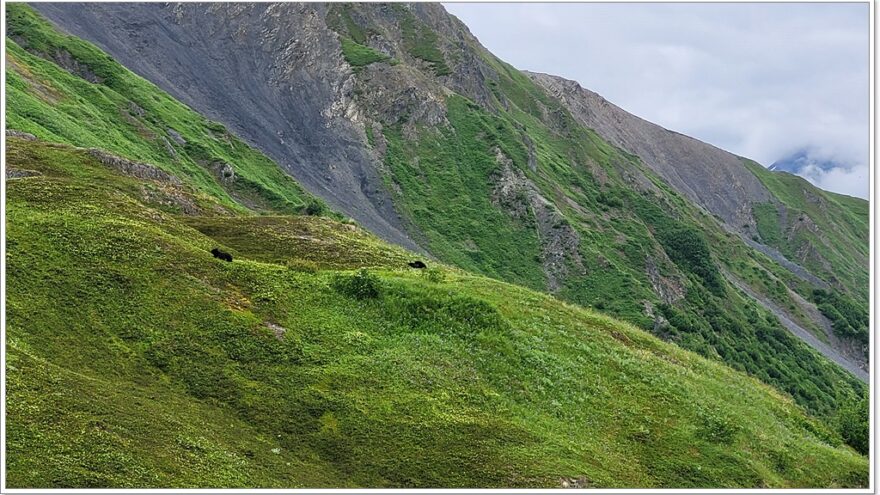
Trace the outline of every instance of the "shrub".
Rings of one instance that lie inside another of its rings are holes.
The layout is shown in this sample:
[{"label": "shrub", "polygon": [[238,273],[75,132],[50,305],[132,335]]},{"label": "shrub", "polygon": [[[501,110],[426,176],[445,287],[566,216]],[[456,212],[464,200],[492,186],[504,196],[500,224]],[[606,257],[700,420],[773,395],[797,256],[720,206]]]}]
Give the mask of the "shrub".
[{"label": "shrub", "polygon": [[326,209],[323,203],[314,199],[309,201],[307,205],[304,207],[303,211],[306,215],[313,216],[319,216],[324,213]]},{"label": "shrub", "polygon": [[423,271],[423,277],[430,282],[437,283],[441,283],[445,281],[445,273],[440,269],[436,267],[432,267]]},{"label": "shrub", "polygon": [[508,331],[509,325],[496,308],[484,300],[470,296],[447,292],[435,287],[425,287],[420,289],[390,290],[386,299],[386,314],[399,325],[417,333],[431,333],[462,338],[471,338],[481,332],[502,333]]},{"label": "shrub", "polygon": [[707,440],[717,443],[729,443],[740,429],[740,426],[718,408],[710,408],[712,409],[700,410],[696,412],[702,423],[700,431],[701,436]]},{"label": "shrub", "polygon": [[309,273],[313,274],[318,272],[319,268],[316,262],[308,260],[298,259],[290,259],[284,264],[289,270],[298,272]]},{"label": "shrub", "polygon": [[345,295],[359,300],[375,298],[379,296],[381,283],[377,277],[366,270],[362,268],[355,275],[337,275],[333,280],[332,287],[339,292]]},{"label": "shrub", "polygon": [[657,233],[659,240],[667,254],[678,266],[693,273],[702,279],[705,286],[718,296],[723,292],[723,286],[717,268],[712,260],[709,247],[703,236],[692,227],[679,225],[677,226],[668,226]]},{"label": "shrub", "polygon": [[832,322],[834,333],[841,337],[853,338],[863,344],[868,345],[868,334],[869,318],[867,312],[861,308],[847,296],[834,291],[815,289],[813,293],[813,300],[817,305],[818,309]]},{"label": "shrub", "polygon": [[864,395],[858,400],[852,399],[842,407],[837,414],[837,427],[842,439],[860,453],[867,456],[869,449],[869,420],[868,415],[869,411],[868,396]]},{"label": "shrub", "polygon": [[619,208],[623,206],[623,201],[618,197],[612,193],[600,192],[597,197],[597,201],[601,204],[605,205],[612,208]]}]

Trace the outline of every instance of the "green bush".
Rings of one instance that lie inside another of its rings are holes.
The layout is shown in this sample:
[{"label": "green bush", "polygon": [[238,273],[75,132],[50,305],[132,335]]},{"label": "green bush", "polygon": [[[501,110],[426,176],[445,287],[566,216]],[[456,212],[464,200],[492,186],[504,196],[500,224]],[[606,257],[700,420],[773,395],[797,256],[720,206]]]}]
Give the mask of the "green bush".
[{"label": "green bush", "polygon": [[736,422],[726,415],[718,408],[697,411],[702,424],[700,432],[703,437],[713,442],[720,443],[727,443],[731,442],[736,434],[741,428]]},{"label": "green bush", "polygon": [[399,325],[416,333],[430,333],[469,339],[484,331],[495,334],[507,332],[509,325],[494,306],[481,299],[466,295],[452,293],[435,288],[418,290],[397,290],[389,291],[386,301],[387,316]]},{"label": "green bush", "polygon": [[601,204],[605,205],[612,208],[619,208],[624,205],[622,200],[618,197],[612,193],[602,192],[597,195],[597,201]]},{"label": "green bush", "polygon": [[862,396],[860,400],[852,400],[844,405],[838,412],[837,417],[837,423],[838,431],[845,442],[861,454],[868,455],[870,446],[869,429],[869,420],[868,416],[869,410],[868,398],[867,394]]},{"label": "green bush", "polygon": [[346,61],[353,67],[358,68],[377,62],[389,60],[389,57],[367,46],[362,45],[350,39],[342,37],[341,40],[343,55]]},{"label": "green bush", "polygon": [[719,294],[724,290],[719,273],[711,257],[711,253],[705,239],[698,231],[691,227],[683,225],[667,226],[662,229],[658,229],[657,236],[668,256],[678,265],[682,268],[693,273],[702,279],[704,285],[714,293]]},{"label": "green bush", "polygon": [[441,283],[445,281],[445,273],[439,268],[435,267],[431,267],[423,271],[423,277],[427,280],[434,283]]},{"label": "green bush", "polygon": [[355,275],[337,275],[333,280],[332,285],[335,290],[347,296],[360,300],[377,298],[380,293],[381,281],[367,270],[362,268]]},{"label": "green bush", "polygon": [[323,215],[326,211],[326,206],[321,202],[312,198],[308,203],[303,209],[303,213],[310,216],[319,216]]},{"label": "green bush", "polygon": [[317,273],[319,269],[318,265],[314,262],[309,260],[297,259],[290,259],[284,264],[288,269],[292,271],[307,273]]},{"label": "green bush", "polygon": [[853,338],[866,346],[869,341],[868,335],[869,319],[868,313],[853,302],[849,297],[834,291],[815,289],[813,293],[813,300],[817,305],[818,309],[831,321],[834,332],[840,337]]}]

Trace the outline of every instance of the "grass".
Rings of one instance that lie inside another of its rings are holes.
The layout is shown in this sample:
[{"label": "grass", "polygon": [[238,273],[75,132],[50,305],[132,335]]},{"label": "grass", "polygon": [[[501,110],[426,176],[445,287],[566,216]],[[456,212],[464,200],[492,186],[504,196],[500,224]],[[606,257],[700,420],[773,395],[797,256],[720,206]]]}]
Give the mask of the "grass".
[{"label": "grass", "polygon": [[370,36],[376,34],[375,30],[371,28],[362,28],[352,17],[352,5],[344,3],[336,3],[329,6],[327,14],[325,18],[327,25],[339,35],[343,56],[348,64],[356,70],[374,63],[387,61],[392,64],[397,64],[396,60],[368,46],[367,42]]},{"label": "grass", "polygon": [[[7,479],[10,487],[356,487],[465,487],[558,486],[562,477],[583,478],[589,486],[866,487],[868,460],[844,445],[837,434],[782,394],[746,375],[663,342],[627,324],[518,286],[438,266],[444,277],[430,278],[401,266],[401,251],[333,219],[309,217],[183,217],[161,204],[145,203],[133,179],[105,168],[81,151],[61,145],[8,139],[10,167],[40,171],[41,175],[8,181],[7,240]],[[349,278],[366,265],[370,298],[339,287],[336,281]],[[233,264],[214,259],[207,250],[216,245],[236,255]],[[311,270],[290,270],[293,260],[315,263]]]},{"label": "grass", "polygon": [[399,22],[404,47],[411,56],[427,63],[435,76],[449,76],[452,72],[446,61],[444,54],[437,46],[438,40],[437,34],[427,26],[422,23],[404,6],[395,6],[395,11],[399,17]]},{"label": "grass", "polygon": [[[726,234],[713,218],[701,215],[655,178],[656,193],[639,193],[626,186],[622,175],[643,166],[566,119],[563,129],[554,132],[530,114],[514,107],[509,113],[490,114],[463,97],[453,95],[447,99],[449,129],[422,129],[415,140],[405,139],[399,129],[385,127],[389,190],[399,191],[396,204],[424,232],[430,251],[445,261],[465,269],[540,290],[546,290],[546,274],[541,270],[542,244],[534,211],[518,218],[492,202],[493,188],[501,166],[495,158],[498,149],[548,198],[567,198],[578,205],[562,212],[579,233],[580,266],[570,266],[567,279],[556,295],[566,300],[596,308],[665,337],[683,347],[749,373],[791,394],[800,404],[830,420],[845,398],[862,393],[863,385],[788,333],[773,317],[736,292],[721,277],[720,266],[740,275],[788,307],[796,307],[781,282],[785,270]],[[680,283],[684,297],[669,306],[658,298],[646,273],[645,256],[652,256],[665,276]],[[535,173],[527,167],[528,155],[517,128],[524,128],[534,145],[540,166]],[[645,314],[645,301],[665,312],[667,323],[655,326],[653,318]],[[517,79],[505,84],[527,84]],[[605,175],[605,185],[595,177]]]},{"label": "grass", "polygon": [[[497,167],[495,157],[489,152],[493,141],[477,137],[491,129],[492,123],[489,117],[470,110],[464,98],[452,98],[447,101],[453,128],[434,139],[426,139],[414,145],[406,141],[399,130],[386,128],[385,136],[388,143],[387,163],[401,192],[397,199],[403,210],[415,221],[427,238],[430,251],[451,263],[468,270],[477,271],[534,288],[544,288],[544,277],[536,260],[540,246],[533,225],[518,223],[492,205],[490,199],[492,185],[486,180]],[[449,167],[448,163],[455,163],[457,167]]]},{"label": "grass", "polygon": [[762,203],[753,206],[753,215],[760,238],[759,240],[765,244],[772,246],[779,246],[783,245],[783,234],[779,222],[779,212],[776,206],[771,203]]},{"label": "grass", "polygon": [[353,67],[357,68],[366,66],[373,63],[385,61],[391,58],[369,47],[360,44],[344,37],[340,39],[342,46],[343,55],[346,61]]},{"label": "grass", "polygon": [[[698,212],[635,159],[601,140],[595,133],[576,124],[569,114],[521,74],[494,58],[486,58],[499,77],[495,85],[498,111],[491,112],[456,94],[447,98],[449,128],[419,130],[414,140],[398,127],[386,125],[388,190],[399,191],[395,205],[421,232],[415,232],[438,258],[462,268],[535,289],[548,290],[543,237],[533,210],[517,217],[493,203],[492,196],[500,166],[495,153],[501,152],[543,196],[557,205],[564,219],[558,225],[572,227],[579,237],[578,247],[564,261],[566,273],[555,293],[559,298],[606,312],[709,357],[748,372],[789,393],[802,405],[828,419],[846,397],[859,394],[863,387],[797,341],[718,279],[719,265],[737,275],[783,307],[796,308],[785,284],[809,297],[811,289],[798,285],[782,268],[729,237],[712,218]],[[249,220],[225,235],[207,219],[192,220],[193,226],[239,250],[236,237],[271,228],[289,251],[298,245],[296,228],[316,228],[316,235],[331,237],[314,222],[277,218],[278,213],[323,213],[327,207],[304,191],[273,163],[229,134],[221,125],[203,119],[150,84],[127,71],[94,46],[58,33],[24,4],[9,6],[9,29],[16,39],[9,42],[8,121],[11,127],[31,132],[42,138],[76,145],[105,147],[126,157],[147,161],[179,177],[189,189],[180,191],[152,185],[138,194],[145,202],[173,208],[184,198],[208,211],[219,203],[218,215],[258,212],[270,218]],[[646,271],[646,257],[653,258],[661,275],[679,286],[684,296],[668,309],[677,325],[657,325],[645,306],[662,307]],[[699,232],[711,251],[693,259],[681,258],[667,232]],[[92,83],[50,62],[56,52],[67,52],[102,83]],[[231,184],[216,175],[215,162],[232,164],[236,179]],[[356,16],[345,6],[341,33],[350,33]],[[635,192],[632,185],[634,175],[643,177],[654,191]],[[858,206],[839,198],[831,198],[855,212]],[[333,242],[359,245],[357,239],[342,237]],[[250,253],[258,259],[270,260],[274,253]],[[181,145],[168,130],[173,128],[187,144]]]},{"label": "grass", "polygon": [[352,17],[352,5],[345,3],[335,3],[328,6],[328,12],[325,19],[329,27],[339,34],[347,34],[353,42],[361,45],[365,44],[372,30],[362,28]]}]

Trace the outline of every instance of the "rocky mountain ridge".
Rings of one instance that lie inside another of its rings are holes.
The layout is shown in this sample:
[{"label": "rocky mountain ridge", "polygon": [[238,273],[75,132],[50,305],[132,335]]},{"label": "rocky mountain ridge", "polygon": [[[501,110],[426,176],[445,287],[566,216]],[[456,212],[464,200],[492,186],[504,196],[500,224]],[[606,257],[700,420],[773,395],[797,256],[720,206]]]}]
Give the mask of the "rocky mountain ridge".
[{"label": "rocky mountain ridge", "polygon": [[528,76],[540,84],[565,105],[576,119],[616,146],[636,155],[675,189],[708,211],[718,216],[734,230],[751,233],[756,229],[751,214],[751,205],[769,201],[772,196],[765,186],[745,167],[741,158],[733,154],[685,135],[661,127],[629,113],[609,102],[599,95],[580,86],[577,82],[546,74],[526,72]]}]

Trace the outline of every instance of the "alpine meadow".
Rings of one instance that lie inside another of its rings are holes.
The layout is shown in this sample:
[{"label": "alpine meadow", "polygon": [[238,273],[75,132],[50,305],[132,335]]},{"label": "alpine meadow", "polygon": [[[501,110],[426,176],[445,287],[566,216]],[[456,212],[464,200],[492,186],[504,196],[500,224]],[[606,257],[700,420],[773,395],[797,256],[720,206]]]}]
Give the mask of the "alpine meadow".
[{"label": "alpine meadow", "polygon": [[487,51],[460,20],[433,3],[6,3],[5,92],[6,268],[6,488],[864,488],[869,486],[869,205],[638,118],[570,80],[514,68]]}]

